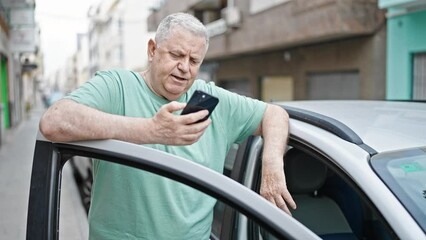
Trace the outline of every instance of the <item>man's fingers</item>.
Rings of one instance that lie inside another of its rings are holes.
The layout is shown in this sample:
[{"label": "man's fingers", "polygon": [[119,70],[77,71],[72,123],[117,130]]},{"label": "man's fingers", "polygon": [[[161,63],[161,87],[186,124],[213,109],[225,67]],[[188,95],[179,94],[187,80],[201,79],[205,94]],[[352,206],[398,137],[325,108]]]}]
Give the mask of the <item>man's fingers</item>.
[{"label": "man's fingers", "polygon": [[187,135],[203,133],[208,126],[210,125],[211,121],[211,119],[208,119],[202,122],[192,124],[188,124],[183,127],[184,128],[183,132],[184,136],[185,134]]},{"label": "man's fingers", "polygon": [[290,212],[289,208],[288,208],[286,203],[283,203],[276,206],[279,208],[291,216],[292,216],[291,212]]},{"label": "man's fingers", "polygon": [[283,194],[282,193],[282,197],[287,204],[288,204],[290,208],[295,209],[297,208],[297,206],[295,202],[288,191],[284,191],[286,192]]},{"label": "man's fingers", "polygon": [[171,113],[177,111],[182,110],[186,105],[186,103],[182,103],[175,101],[173,101],[169,103],[164,105],[163,105],[162,109],[163,108],[169,112]]},{"label": "man's fingers", "polygon": [[285,184],[282,186],[278,186],[274,184],[268,184],[269,188],[264,188],[266,187],[261,188],[260,194],[266,199],[288,214],[292,216],[290,209],[296,209],[296,204],[293,199],[291,195],[285,185]]},{"label": "man's fingers", "polygon": [[288,208],[287,204],[284,199],[280,196],[276,197],[279,199],[275,199],[276,204],[275,205],[282,210],[291,216],[291,213],[289,209]]},{"label": "man's fingers", "polygon": [[[193,113],[187,114],[181,117],[183,125],[184,124],[191,124],[195,123],[200,120],[204,118],[209,114],[208,110],[202,110]],[[181,110],[183,110],[187,104],[186,103],[182,103],[175,101],[173,101],[169,103],[162,106],[162,109],[168,111],[166,112],[172,113]]]},{"label": "man's fingers", "polygon": [[173,112],[175,112],[183,109],[186,105],[186,103],[181,103],[174,101],[169,103],[162,106],[157,114],[153,118],[155,129],[155,133],[159,143],[171,145],[189,145],[199,140],[205,131],[207,127],[211,124],[211,119],[206,120],[198,123],[197,122],[202,119],[208,115],[208,111],[206,110],[201,111],[185,115],[178,115]]},{"label": "man's fingers", "polygon": [[275,205],[277,205],[277,204],[274,198],[270,197],[264,197],[265,199]]},{"label": "man's fingers", "polygon": [[[196,123],[200,120],[204,118],[209,114],[208,110],[202,110],[194,113],[192,113],[182,116],[182,123],[187,124],[192,124]],[[208,124],[207,125],[208,127]]]},{"label": "man's fingers", "polygon": [[185,124],[180,127],[178,131],[177,129],[175,132],[177,134],[178,138],[182,140],[182,141],[179,145],[188,145],[198,141],[202,136],[206,129],[211,123],[211,119],[208,119],[204,121],[199,123],[189,124]]}]

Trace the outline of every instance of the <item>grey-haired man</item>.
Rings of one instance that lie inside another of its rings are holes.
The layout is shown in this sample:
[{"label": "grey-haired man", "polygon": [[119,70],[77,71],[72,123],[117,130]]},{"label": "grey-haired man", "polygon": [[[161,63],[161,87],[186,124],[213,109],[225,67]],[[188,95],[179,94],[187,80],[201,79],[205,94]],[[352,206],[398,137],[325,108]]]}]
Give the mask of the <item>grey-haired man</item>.
[{"label": "grey-haired man", "polygon": [[[264,151],[263,149],[261,195],[283,210],[289,213],[288,207],[295,208],[295,204],[287,189],[283,168],[283,158],[288,136],[288,114],[280,107],[238,95],[201,80],[195,80],[208,48],[209,39],[206,29],[193,15],[178,13],[168,16],[161,22],[157,30],[156,37],[148,41],[148,55],[149,65],[146,71],[140,73],[124,70],[115,70],[99,72],[89,81],[64,99],[59,101],[47,110],[40,122],[40,131],[51,141],[71,141],[101,139],[116,139],[141,144],[180,156],[208,167],[218,172],[222,172],[226,155],[232,144],[243,142],[250,134],[262,135],[264,139]],[[94,172],[91,207],[89,214],[89,233],[91,239],[209,239],[215,200],[195,190],[181,184],[145,172],[95,159],[93,168]],[[186,115],[176,114],[182,110],[195,90],[202,90],[220,98],[219,104],[208,120],[197,122],[208,114],[206,110]]]}]

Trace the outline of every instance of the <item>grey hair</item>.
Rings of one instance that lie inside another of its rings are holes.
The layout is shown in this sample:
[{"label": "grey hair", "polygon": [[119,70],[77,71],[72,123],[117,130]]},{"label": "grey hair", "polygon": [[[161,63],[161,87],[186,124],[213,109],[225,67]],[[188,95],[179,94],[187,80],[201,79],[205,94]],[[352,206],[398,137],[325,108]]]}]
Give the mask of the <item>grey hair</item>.
[{"label": "grey hair", "polygon": [[189,31],[193,34],[197,36],[204,37],[206,40],[206,45],[208,48],[209,42],[209,35],[205,26],[194,16],[187,13],[175,13],[169,15],[162,20],[159,25],[156,32],[155,40],[157,44],[159,44],[168,38],[172,30],[176,29],[178,27],[182,28],[185,30]]}]

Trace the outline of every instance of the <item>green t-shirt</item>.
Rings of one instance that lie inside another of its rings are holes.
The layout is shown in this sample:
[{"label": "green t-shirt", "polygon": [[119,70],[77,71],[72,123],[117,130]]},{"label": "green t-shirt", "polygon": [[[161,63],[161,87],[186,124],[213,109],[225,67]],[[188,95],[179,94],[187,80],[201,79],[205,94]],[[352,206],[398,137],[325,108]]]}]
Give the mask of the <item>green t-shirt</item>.
[{"label": "green t-shirt", "polygon": [[[150,173],[124,166],[95,159],[93,168],[94,178],[92,190],[92,200],[89,215],[89,234],[91,239],[209,239],[214,207],[216,200],[196,190],[176,182]],[[219,103],[210,117],[212,122],[198,142],[188,146],[172,146],[157,144],[146,145],[190,160],[222,173],[226,155],[232,144],[242,142],[256,130],[263,116],[267,104],[260,101],[235,94],[202,80],[196,80],[188,92],[180,97],[177,101],[182,102],[187,102],[194,91],[198,89],[211,94],[219,98]],[[162,106],[170,101],[156,95],[151,91],[138,73],[125,70],[114,70],[95,73],[95,77],[70,94],[67,98],[108,113],[127,116],[149,118],[155,115]]]}]

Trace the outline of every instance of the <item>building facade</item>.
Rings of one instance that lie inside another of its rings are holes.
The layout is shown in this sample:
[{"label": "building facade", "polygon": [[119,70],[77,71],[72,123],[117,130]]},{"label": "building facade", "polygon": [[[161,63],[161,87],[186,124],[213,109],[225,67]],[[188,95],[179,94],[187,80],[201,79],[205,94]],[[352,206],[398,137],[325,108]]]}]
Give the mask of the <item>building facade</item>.
[{"label": "building facade", "polygon": [[87,15],[89,21],[88,32],[84,33],[78,33],[76,37],[77,45],[77,49],[66,61],[61,68],[57,69],[50,77],[48,82],[52,91],[59,91],[65,94],[69,93],[94,76],[97,71],[118,68],[140,71],[146,67],[147,63],[147,45],[149,38],[153,37],[153,33],[148,33],[146,21],[149,13],[149,7],[156,1],[152,0],[141,1],[137,0],[103,0],[96,3],[89,8]]},{"label": "building facade", "polygon": [[314,99],[384,99],[386,79],[386,20],[384,11],[378,8],[378,2],[374,0],[359,1],[355,0],[340,1],[336,0],[214,0],[184,0],[182,1],[162,1],[161,5],[150,14],[148,21],[148,29],[153,32],[161,20],[167,15],[174,12],[188,12],[200,19],[207,27],[211,36],[209,49],[202,67],[201,77],[207,80],[215,81],[218,85],[245,95],[268,101]]},{"label": "building facade", "polygon": [[379,5],[382,8],[387,10],[387,20],[388,24],[387,43],[387,99],[418,100],[426,100],[426,1],[422,0],[380,0]]},{"label": "building facade", "polygon": [[0,145],[6,129],[18,125],[25,116],[26,111],[30,108],[34,101],[40,74],[39,73],[43,68],[41,58],[41,53],[38,47],[39,32],[34,17],[35,2],[32,0],[0,0]]},{"label": "building facade", "polygon": [[123,0],[107,0],[101,2],[90,9],[88,14],[90,22],[88,35],[89,41],[89,53],[90,75],[93,75],[96,71],[114,68],[124,68],[132,70],[140,70],[147,66],[147,43],[149,38],[153,36],[152,33],[148,33],[147,28],[146,20],[148,16],[148,7],[155,1]]}]

